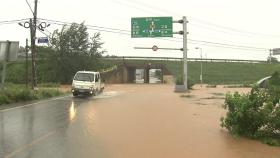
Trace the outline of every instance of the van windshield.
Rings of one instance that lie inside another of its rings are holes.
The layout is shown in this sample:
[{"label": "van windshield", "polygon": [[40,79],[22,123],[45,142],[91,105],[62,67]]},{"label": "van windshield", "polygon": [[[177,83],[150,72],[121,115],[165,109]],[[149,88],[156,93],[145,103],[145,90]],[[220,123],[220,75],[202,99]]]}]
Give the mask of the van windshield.
[{"label": "van windshield", "polygon": [[83,81],[90,81],[90,82],[94,81],[94,74],[86,73],[77,73],[74,78],[74,80]]}]

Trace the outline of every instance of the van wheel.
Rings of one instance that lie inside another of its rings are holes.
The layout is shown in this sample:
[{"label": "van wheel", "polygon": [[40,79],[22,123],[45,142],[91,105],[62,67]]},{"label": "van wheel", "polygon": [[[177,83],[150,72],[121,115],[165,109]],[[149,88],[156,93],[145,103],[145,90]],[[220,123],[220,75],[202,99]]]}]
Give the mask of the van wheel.
[{"label": "van wheel", "polygon": [[94,90],[92,94],[94,96],[98,95],[97,94],[95,90]]},{"label": "van wheel", "polygon": [[73,96],[75,97],[79,95],[78,94],[77,92],[73,92]]}]

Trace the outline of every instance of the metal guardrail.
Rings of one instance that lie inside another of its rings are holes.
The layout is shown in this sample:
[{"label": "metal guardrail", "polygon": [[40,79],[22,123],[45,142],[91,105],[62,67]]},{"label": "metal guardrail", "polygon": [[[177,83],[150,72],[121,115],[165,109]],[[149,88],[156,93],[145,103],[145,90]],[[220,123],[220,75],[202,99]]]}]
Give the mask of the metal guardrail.
[{"label": "metal guardrail", "polygon": [[[102,57],[102,59],[115,60],[150,60],[167,61],[180,61],[184,60],[182,58],[168,57],[149,57],[131,56],[118,56],[114,57]],[[249,60],[231,59],[220,59],[202,58],[188,58],[188,61],[195,61],[212,62],[231,62],[248,63],[268,63],[267,61],[261,60]]]},{"label": "metal guardrail", "polygon": [[[150,57],[132,56],[114,56],[112,57],[101,57],[101,59],[114,60],[146,60],[163,61],[183,61],[182,58],[172,57]],[[188,58],[188,61],[192,61],[197,62],[195,61],[212,62],[230,62],[247,63],[270,63],[264,60],[250,60],[232,59],[221,59],[203,58]],[[25,61],[25,58],[18,57],[18,61]],[[41,59],[36,59],[39,60],[43,60]]]}]

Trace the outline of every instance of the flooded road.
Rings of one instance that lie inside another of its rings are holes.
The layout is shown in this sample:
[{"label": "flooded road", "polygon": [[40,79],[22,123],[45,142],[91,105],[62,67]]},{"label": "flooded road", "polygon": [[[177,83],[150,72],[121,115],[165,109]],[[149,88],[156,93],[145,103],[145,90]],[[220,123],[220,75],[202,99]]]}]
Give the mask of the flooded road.
[{"label": "flooded road", "polygon": [[228,91],[241,91],[245,92],[250,89],[230,89],[221,87],[215,88],[197,87],[190,93],[185,94],[173,93],[173,85],[144,85],[146,84],[132,85],[112,85],[106,88],[104,93],[95,97],[82,97],[74,98],[70,96],[37,103],[30,104],[23,107],[5,110],[0,111],[0,157],[7,158],[82,158],[182,158],[188,157],[193,158],[280,158],[280,148],[268,146],[259,142],[242,138],[235,139],[219,126],[219,121],[220,117],[225,115],[225,111],[221,107],[223,103],[224,94]]}]

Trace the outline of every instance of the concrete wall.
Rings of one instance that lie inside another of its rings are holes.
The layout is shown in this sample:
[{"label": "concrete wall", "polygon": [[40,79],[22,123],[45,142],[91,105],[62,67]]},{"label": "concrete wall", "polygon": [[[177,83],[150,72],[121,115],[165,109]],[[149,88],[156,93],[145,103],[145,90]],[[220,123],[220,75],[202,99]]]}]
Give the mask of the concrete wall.
[{"label": "concrete wall", "polygon": [[166,84],[174,84],[175,83],[174,76],[170,75],[163,75],[163,83]]},{"label": "concrete wall", "polygon": [[118,67],[117,69],[109,72],[103,73],[101,74],[103,79],[105,80],[105,83],[111,83],[109,84],[116,83],[127,83],[128,81],[128,73],[126,68],[124,67]]}]

